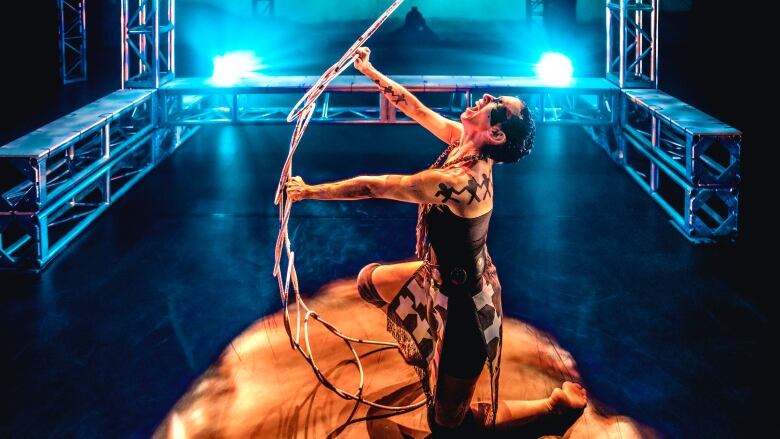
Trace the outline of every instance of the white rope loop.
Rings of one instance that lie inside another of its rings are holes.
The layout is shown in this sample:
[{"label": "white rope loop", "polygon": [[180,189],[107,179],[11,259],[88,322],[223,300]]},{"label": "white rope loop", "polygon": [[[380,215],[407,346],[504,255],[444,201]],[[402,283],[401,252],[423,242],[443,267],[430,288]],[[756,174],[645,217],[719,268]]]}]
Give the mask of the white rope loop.
[{"label": "white rope loop", "polygon": [[[351,337],[344,334],[329,322],[323,319],[306,305],[300,294],[295,265],[295,254],[292,250],[288,230],[292,204],[286,197],[286,185],[292,176],[292,159],[313,115],[317,99],[325,90],[330,82],[340,75],[348,65],[355,60],[357,51],[378,29],[404,0],[395,0],[385,12],[360,36],[339,61],[329,68],[301,98],[286,117],[288,122],[297,121],[291,139],[288,155],[283,166],[274,200],[274,204],[279,206],[279,214],[280,228],[275,247],[275,258],[273,274],[277,279],[284,314],[284,325],[293,349],[299,352],[304,359],[311,367],[318,380],[341,398],[398,414],[408,412],[422,407],[426,404],[425,400],[412,404],[401,406],[390,406],[367,400],[363,396],[365,377],[363,365],[354,344],[374,345],[399,349],[399,344],[392,342],[367,340]],[[309,320],[314,320],[345,342],[352,355],[359,374],[359,382],[356,392],[352,393],[338,388],[317,365],[310,343],[309,328]],[[293,332],[289,306],[291,287],[295,302],[295,328]],[[280,267],[283,253],[287,256],[288,263],[286,272],[283,277]],[[303,334],[303,346],[300,340]]]}]

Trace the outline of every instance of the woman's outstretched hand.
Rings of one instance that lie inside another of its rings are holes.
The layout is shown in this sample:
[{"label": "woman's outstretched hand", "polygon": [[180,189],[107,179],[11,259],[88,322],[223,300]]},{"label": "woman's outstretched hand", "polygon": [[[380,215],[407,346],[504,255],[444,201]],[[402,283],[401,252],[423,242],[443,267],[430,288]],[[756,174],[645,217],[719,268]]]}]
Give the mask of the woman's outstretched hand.
[{"label": "woman's outstretched hand", "polygon": [[288,200],[292,202],[296,202],[307,198],[307,189],[311,186],[308,186],[300,176],[292,176],[286,184],[286,189]]},{"label": "woman's outstretched hand", "polygon": [[371,51],[368,47],[361,47],[356,51],[357,57],[353,64],[356,69],[365,75],[372,67],[372,66],[369,60]]}]

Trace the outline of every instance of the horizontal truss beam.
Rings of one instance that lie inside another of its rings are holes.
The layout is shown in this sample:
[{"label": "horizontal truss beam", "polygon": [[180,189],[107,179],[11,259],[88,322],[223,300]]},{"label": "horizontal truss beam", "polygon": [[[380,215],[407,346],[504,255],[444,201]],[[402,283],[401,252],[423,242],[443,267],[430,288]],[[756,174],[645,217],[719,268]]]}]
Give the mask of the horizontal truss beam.
[{"label": "horizontal truss beam", "polygon": [[[394,78],[424,100],[429,99],[447,103],[443,105],[428,104],[436,111],[454,120],[483,93],[516,95],[528,103],[540,123],[579,125],[612,125],[615,121],[613,114],[614,102],[619,90],[604,80],[589,78],[579,78],[569,87],[554,87],[541,83],[537,78],[511,77],[436,77],[412,76]],[[313,79],[308,77],[263,77],[228,87],[212,86],[206,78],[180,78],[161,88],[163,125],[218,125],[285,124],[289,106],[278,105],[280,100],[296,98],[308,88]],[[333,82],[319,100],[317,109],[312,121],[316,123],[394,123],[402,124],[413,122],[396,110],[374,84],[362,77],[344,76]],[[356,103],[352,96],[363,94],[363,99]],[[188,110],[182,110],[184,102]]]}]

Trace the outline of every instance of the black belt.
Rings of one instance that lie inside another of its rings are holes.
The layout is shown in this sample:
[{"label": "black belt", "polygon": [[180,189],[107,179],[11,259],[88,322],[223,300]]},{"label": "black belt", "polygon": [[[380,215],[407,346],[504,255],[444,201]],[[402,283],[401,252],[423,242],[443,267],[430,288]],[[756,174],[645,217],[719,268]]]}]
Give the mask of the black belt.
[{"label": "black belt", "polygon": [[432,269],[432,275],[435,281],[442,285],[446,286],[459,287],[480,278],[485,271],[486,263],[486,246],[483,246],[475,258],[473,266],[466,267],[461,264],[448,263],[444,260],[441,264],[433,260]]}]

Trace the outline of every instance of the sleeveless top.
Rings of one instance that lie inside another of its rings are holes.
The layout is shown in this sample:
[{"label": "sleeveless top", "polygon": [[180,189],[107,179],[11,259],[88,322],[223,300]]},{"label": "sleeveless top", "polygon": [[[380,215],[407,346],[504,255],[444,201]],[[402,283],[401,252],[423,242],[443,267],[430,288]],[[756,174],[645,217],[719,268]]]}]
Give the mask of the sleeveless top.
[{"label": "sleeveless top", "polygon": [[467,289],[470,294],[477,286],[476,284],[485,268],[485,247],[489,223],[493,209],[475,218],[467,218],[456,215],[446,204],[432,205],[426,216],[429,243],[432,249],[432,266],[437,269],[444,285],[455,290]]}]

